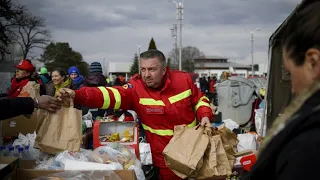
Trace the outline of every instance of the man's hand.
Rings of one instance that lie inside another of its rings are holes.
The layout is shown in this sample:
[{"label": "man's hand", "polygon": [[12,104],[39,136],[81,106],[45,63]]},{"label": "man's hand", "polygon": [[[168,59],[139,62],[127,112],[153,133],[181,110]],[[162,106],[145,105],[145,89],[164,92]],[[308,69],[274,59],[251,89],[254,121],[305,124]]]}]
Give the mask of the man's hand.
[{"label": "man's hand", "polygon": [[60,92],[57,92],[56,96],[59,101],[62,102],[64,103],[62,104],[70,104],[72,98],[73,100],[75,97],[75,91],[72,90],[67,88],[63,88],[58,91]]},{"label": "man's hand", "polygon": [[201,126],[207,126],[211,127],[212,126],[210,121],[208,117],[203,117],[201,120]]},{"label": "man's hand", "polygon": [[57,98],[51,97],[52,96],[42,95],[44,96],[40,96],[37,100],[38,100],[38,107],[41,109],[48,110],[46,111],[52,112],[56,112],[56,110],[60,109],[61,105],[61,101],[60,103]]}]

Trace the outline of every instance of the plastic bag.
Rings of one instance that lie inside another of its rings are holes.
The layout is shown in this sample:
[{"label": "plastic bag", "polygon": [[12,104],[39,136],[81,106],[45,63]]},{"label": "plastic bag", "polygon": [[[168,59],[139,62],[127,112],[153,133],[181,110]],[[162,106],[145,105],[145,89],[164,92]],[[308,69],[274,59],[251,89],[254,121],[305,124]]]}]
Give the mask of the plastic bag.
[{"label": "plastic bag", "polygon": [[63,168],[57,166],[53,166],[42,163],[38,164],[37,164],[34,169],[37,170],[63,170]]},{"label": "plastic bag", "polygon": [[256,109],[255,112],[255,123],[256,131],[259,136],[262,136],[263,129],[262,125],[262,121],[263,113],[264,109]]},{"label": "plastic bag", "polygon": [[62,170],[64,169],[59,166],[53,164],[56,164],[54,163],[55,161],[55,157],[52,155],[47,154],[43,153],[41,153],[41,155],[36,161],[36,165],[35,169],[38,170]]},{"label": "plastic bag", "polygon": [[144,173],[143,169],[142,171],[142,166],[139,160],[136,159],[134,165],[132,165],[127,169],[130,170],[134,170],[137,178],[137,180],[146,180]]},{"label": "plastic bag", "polygon": [[92,161],[92,155],[93,151],[91,150],[83,149],[81,148],[79,152],[80,153],[84,155],[88,160],[88,161]]},{"label": "plastic bag", "polygon": [[20,133],[19,132],[18,139],[15,140],[12,145],[14,146],[19,145],[21,146],[26,145],[24,146],[28,145],[32,147],[34,146],[34,144],[36,136],[36,132],[35,132],[31,134],[29,133],[25,135],[24,135]]},{"label": "plastic bag", "polygon": [[82,119],[85,120],[93,120],[93,117],[91,112],[89,110],[88,113],[82,116]]},{"label": "plastic bag", "polygon": [[144,165],[151,165],[153,164],[152,157],[151,148],[149,143],[148,143],[143,139],[142,139],[139,144],[139,148],[141,164]]},{"label": "plastic bag", "polygon": [[33,133],[29,133],[25,135],[24,135],[20,133],[19,132],[18,139],[15,140],[12,145],[15,146],[19,145],[22,146],[29,146],[28,152],[29,158],[30,159],[38,160],[42,158],[43,154],[43,153],[40,152],[40,150],[34,148],[34,145],[36,137],[36,132]]},{"label": "plastic bag", "polygon": [[233,131],[233,129],[238,129],[239,128],[239,124],[234,121],[231,119],[227,119],[222,121],[224,122],[226,128],[231,129],[229,130]]},{"label": "plastic bag", "polygon": [[75,153],[65,150],[67,151],[64,151],[56,155],[55,159],[52,165],[52,166],[56,166],[60,167],[64,169],[67,158],[69,160],[74,160],[88,162],[89,160],[82,154],[78,152],[75,152]]},{"label": "plastic bag", "polygon": [[79,171],[70,171],[66,172],[62,172],[53,174],[46,176],[40,177],[33,180],[50,180],[54,179],[73,180],[106,180],[104,179],[111,180],[121,180],[117,174],[115,172],[111,171],[87,171],[83,172]]},{"label": "plastic bag", "polygon": [[247,133],[245,134],[238,134],[237,137],[239,141],[238,145],[237,146],[238,153],[239,152],[247,150],[251,150],[256,151],[257,149],[256,135],[254,134]]},{"label": "plastic bag", "polygon": [[116,162],[120,163],[123,167],[123,168],[127,170],[131,165],[133,165],[136,158],[135,156],[127,146],[122,145],[118,143],[113,143],[111,144],[106,146],[102,146],[97,148],[93,151],[92,156],[94,162],[102,163],[106,163],[107,164],[112,162]]}]

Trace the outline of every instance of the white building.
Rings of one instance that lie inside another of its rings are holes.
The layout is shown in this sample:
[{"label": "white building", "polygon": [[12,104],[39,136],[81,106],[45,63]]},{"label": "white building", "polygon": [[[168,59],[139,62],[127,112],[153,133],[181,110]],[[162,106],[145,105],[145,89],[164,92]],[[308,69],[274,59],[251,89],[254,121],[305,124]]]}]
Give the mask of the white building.
[{"label": "white building", "polygon": [[130,69],[133,62],[106,62],[106,71],[111,81],[113,81],[116,77],[120,75],[124,77],[126,77],[125,78],[127,82],[130,78]]},{"label": "white building", "polygon": [[251,67],[247,65],[244,65],[231,62],[228,62],[228,58],[217,56],[207,56],[202,58],[196,59],[194,61],[195,70],[193,71],[198,74],[199,74],[199,77],[206,77],[211,76],[209,77],[215,76],[219,79],[222,73],[222,72],[226,71],[230,72],[230,70],[235,72],[231,72],[237,74],[239,74],[238,75],[245,78],[248,76],[248,71],[250,71]]}]

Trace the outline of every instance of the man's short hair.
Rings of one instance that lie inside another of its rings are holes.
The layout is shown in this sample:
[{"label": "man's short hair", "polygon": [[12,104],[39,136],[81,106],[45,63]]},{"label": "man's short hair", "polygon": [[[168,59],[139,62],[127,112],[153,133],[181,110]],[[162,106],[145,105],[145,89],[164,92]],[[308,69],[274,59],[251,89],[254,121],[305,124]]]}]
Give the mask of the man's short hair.
[{"label": "man's short hair", "polygon": [[158,50],[154,49],[150,49],[150,50],[144,52],[140,54],[140,59],[148,59],[157,57],[160,61],[163,67],[167,66],[166,65],[166,58],[162,52]]}]

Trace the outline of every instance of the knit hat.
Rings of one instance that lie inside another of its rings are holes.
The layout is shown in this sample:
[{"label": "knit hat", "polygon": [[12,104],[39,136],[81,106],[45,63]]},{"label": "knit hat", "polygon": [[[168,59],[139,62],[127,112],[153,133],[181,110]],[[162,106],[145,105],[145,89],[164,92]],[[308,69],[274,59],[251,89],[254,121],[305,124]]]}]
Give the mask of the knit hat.
[{"label": "knit hat", "polygon": [[78,68],[74,66],[73,66],[69,68],[68,73],[69,77],[72,73],[77,73],[75,74],[80,75]]},{"label": "knit hat", "polygon": [[95,73],[99,72],[102,73],[102,68],[101,63],[97,62],[93,62],[90,66],[89,68],[89,72],[91,73]]},{"label": "knit hat", "polygon": [[48,72],[47,68],[43,67],[41,67],[40,70],[40,74],[47,74]]}]

